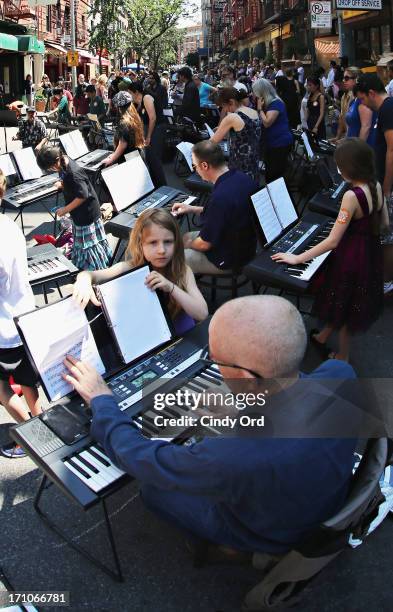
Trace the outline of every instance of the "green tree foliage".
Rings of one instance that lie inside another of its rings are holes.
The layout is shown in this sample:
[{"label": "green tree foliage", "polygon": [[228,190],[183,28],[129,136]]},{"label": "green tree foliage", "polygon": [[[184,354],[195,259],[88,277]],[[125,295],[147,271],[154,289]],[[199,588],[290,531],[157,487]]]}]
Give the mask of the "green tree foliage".
[{"label": "green tree foliage", "polygon": [[124,45],[124,32],[121,28],[118,20],[119,14],[124,14],[125,8],[125,0],[91,0],[89,15],[92,17],[92,26],[89,32],[89,48],[98,54],[99,58],[99,69],[102,74],[102,68],[101,59],[103,50],[105,49],[112,53],[118,52]]},{"label": "green tree foliage", "polygon": [[191,5],[185,0],[124,0],[126,4],[126,12],[128,20],[128,27],[126,32],[124,33],[127,46],[135,51],[137,56],[137,63],[139,64],[141,57],[145,54],[150,57],[152,55],[151,50],[155,42],[169,31],[173,31],[178,22],[181,17],[189,17],[197,11],[195,5]]},{"label": "green tree foliage", "polygon": [[177,51],[178,47],[184,38],[185,30],[173,27],[168,30],[159,37],[154,40],[150,45],[148,53],[150,65],[155,69],[169,65],[177,63]]},{"label": "green tree foliage", "polygon": [[185,59],[186,65],[194,67],[199,68],[199,60],[200,62],[199,54],[196,52],[189,52],[186,57]]}]

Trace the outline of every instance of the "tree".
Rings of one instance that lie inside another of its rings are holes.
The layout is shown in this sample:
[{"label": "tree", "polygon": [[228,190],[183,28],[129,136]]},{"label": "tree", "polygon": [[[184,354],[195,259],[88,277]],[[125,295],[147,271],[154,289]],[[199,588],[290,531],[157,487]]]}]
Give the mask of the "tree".
[{"label": "tree", "polygon": [[195,13],[197,9],[195,5],[191,5],[185,0],[124,0],[126,4],[126,10],[128,21],[128,28],[125,34],[128,46],[136,52],[138,66],[144,53],[150,55],[150,50],[156,40],[163,36],[167,31],[172,30],[178,23],[179,19],[189,17]]},{"label": "tree", "polygon": [[266,55],[266,46],[265,42],[259,42],[255,47],[253,51],[253,57],[259,59],[264,59]]},{"label": "tree", "polygon": [[185,33],[185,29],[179,29],[174,27],[168,30],[158,38],[153,41],[149,48],[149,57],[152,67],[156,70],[159,65],[164,66],[177,63],[177,50],[184,37]]},{"label": "tree", "polygon": [[123,44],[124,33],[121,28],[118,20],[119,14],[123,14],[125,7],[125,0],[91,0],[91,5],[89,15],[92,19],[92,26],[89,32],[89,50],[97,52],[99,59],[99,69],[102,74],[102,54],[104,49],[111,53],[118,52]]},{"label": "tree", "polygon": [[186,57],[185,61],[188,66],[199,68],[199,62],[200,60],[199,55],[196,51],[194,52],[189,52]]}]

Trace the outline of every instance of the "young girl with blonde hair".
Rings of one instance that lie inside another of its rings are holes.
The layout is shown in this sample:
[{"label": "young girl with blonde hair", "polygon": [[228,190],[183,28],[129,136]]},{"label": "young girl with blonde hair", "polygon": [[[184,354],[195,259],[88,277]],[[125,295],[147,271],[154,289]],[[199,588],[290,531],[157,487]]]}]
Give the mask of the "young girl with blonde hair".
[{"label": "young girl with blonde hair", "polygon": [[166,298],[169,313],[174,325],[176,333],[180,335],[184,333],[194,325],[194,321],[201,321],[207,317],[208,311],[206,303],[196,284],[193,273],[185,262],[183,243],[177,221],[173,217],[168,211],[161,209],[152,209],[146,211],[138,218],[132,231],[126,253],[126,261],[118,263],[105,270],[90,272],[82,272],[78,275],[73,292],[74,297],[81,306],[85,307],[90,300],[96,307],[100,305],[92,288],[92,284],[107,281],[135,267],[149,263],[152,269],[146,278],[145,284],[152,290],[160,289]]}]

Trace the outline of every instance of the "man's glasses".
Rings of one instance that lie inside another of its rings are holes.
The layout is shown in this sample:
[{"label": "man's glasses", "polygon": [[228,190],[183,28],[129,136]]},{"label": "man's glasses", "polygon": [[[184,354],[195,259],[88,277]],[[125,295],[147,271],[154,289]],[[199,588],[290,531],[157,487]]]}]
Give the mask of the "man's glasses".
[{"label": "man's glasses", "polygon": [[263,379],[263,377],[258,373],[248,368],[234,364],[228,364],[220,362],[216,360],[211,359],[209,345],[206,345],[203,349],[201,355],[200,360],[210,365],[215,365],[223,367],[243,370],[248,372],[258,379]]},{"label": "man's glasses", "polygon": [[200,162],[196,164],[192,163],[192,170],[195,171],[196,171],[196,169],[204,162]]},{"label": "man's glasses", "polygon": [[355,77],[353,76],[349,76],[347,75],[343,77],[343,81],[347,82],[347,81],[351,80],[355,80]]}]

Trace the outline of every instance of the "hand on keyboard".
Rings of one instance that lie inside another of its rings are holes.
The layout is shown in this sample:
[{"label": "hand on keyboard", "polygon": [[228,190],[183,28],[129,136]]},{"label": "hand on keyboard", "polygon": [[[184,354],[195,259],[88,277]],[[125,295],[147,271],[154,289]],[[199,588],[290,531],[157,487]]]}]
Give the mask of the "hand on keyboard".
[{"label": "hand on keyboard", "polygon": [[63,182],[61,179],[60,181],[56,181],[54,185],[54,187],[58,190],[62,190],[63,188]]},{"label": "hand on keyboard", "polygon": [[192,212],[193,208],[191,205],[182,203],[175,202],[172,206],[172,207],[171,211],[173,215],[178,216]]},{"label": "hand on keyboard", "polygon": [[294,265],[301,263],[299,255],[296,255],[288,253],[278,253],[271,256],[272,260],[277,262],[278,263],[284,263]]}]

